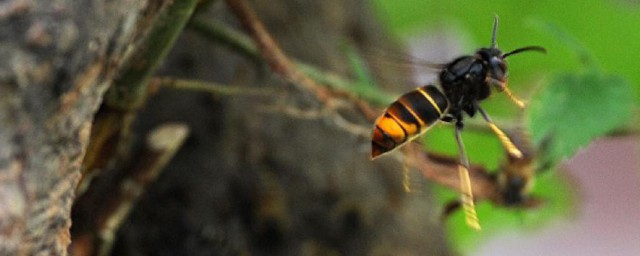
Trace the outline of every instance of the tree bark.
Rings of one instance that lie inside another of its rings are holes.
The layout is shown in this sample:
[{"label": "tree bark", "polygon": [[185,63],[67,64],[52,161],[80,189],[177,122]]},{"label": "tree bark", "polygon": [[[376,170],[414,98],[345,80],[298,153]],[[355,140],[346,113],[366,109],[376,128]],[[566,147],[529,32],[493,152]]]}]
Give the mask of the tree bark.
[{"label": "tree bark", "polygon": [[129,0],[52,1],[14,0],[3,2],[0,6],[0,54],[2,60],[0,64],[0,151],[0,255],[66,255],[70,239],[70,209],[74,200],[74,194],[80,175],[79,169],[87,146],[93,116],[118,69],[126,57],[126,50],[140,35],[144,34],[147,19],[154,16],[167,1],[150,2]]}]

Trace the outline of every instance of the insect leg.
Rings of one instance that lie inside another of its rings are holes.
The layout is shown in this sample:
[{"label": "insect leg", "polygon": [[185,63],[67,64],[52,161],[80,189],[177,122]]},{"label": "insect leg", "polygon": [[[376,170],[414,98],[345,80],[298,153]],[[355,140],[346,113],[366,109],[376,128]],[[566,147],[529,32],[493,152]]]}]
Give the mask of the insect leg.
[{"label": "insect leg", "polygon": [[403,174],[403,187],[405,192],[407,193],[411,193],[412,191],[411,187],[410,170],[409,163],[407,158],[407,154],[403,154],[402,164]]},{"label": "insect leg", "polygon": [[441,216],[442,220],[445,220],[462,207],[460,200],[454,200],[445,204],[444,209]]},{"label": "insect leg", "polygon": [[506,87],[505,85],[503,90],[510,100],[516,105],[520,108],[523,109],[526,107],[526,103],[513,94],[507,86]]},{"label": "insect leg", "polygon": [[461,192],[462,190],[461,201],[462,205],[465,216],[466,224],[473,229],[477,230],[481,229],[475,208],[472,189],[469,174],[469,163],[461,136],[462,124],[458,122],[455,129],[455,135],[458,147],[460,159],[460,162],[458,166],[458,173],[460,180]]},{"label": "insect leg", "polygon": [[512,93],[506,83],[507,82],[502,82],[495,79],[492,79],[491,84],[495,85],[499,91],[504,92],[511,101],[520,108],[522,109],[526,107],[526,103],[518,97]]},{"label": "insect leg", "polygon": [[496,135],[505,148],[509,154],[517,158],[522,158],[523,154],[522,153],[514,144],[508,136],[498,127],[495,124],[486,112],[479,106],[477,106],[479,111],[492,130]]}]

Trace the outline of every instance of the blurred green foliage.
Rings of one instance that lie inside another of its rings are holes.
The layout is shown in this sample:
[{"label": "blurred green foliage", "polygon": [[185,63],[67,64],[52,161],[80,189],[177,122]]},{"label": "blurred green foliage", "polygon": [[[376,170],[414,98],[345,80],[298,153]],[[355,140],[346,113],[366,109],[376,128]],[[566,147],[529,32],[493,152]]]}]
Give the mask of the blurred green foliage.
[{"label": "blurred green foliage", "polygon": [[[371,0],[389,31],[404,40],[438,29],[454,29],[470,42],[462,42],[466,54],[490,44],[491,30],[494,15],[499,15],[498,45],[504,51],[530,45],[541,45],[549,51],[547,55],[528,53],[509,58],[510,86],[515,93],[531,100],[530,107],[524,114],[534,141],[538,143],[551,135],[553,142],[543,158],[554,163],[571,156],[594,139],[630,122],[631,114],[637,111],[640,88],[640,74],[637,70],[640,57],[640,33],[636,30],[640,21],[640,5],[631,1],[490,1]],[[571,208],[571,194],[568,183],[552,171],[538,176],[538,182],[532,194],[545,200],[546,204],[540,209],[518,211],[482,203],[478,204],[478,213],[484,230],[479,234],[466,227],[461,211],[446,222],[451,241],[461,251],[468,251],[484,238],[506,228],[536,226],[564,213],[569,213]],[[489,169],[495,169],[504,156],[503,150],[494,135],[468,132],[462,133],[468,155],[472,163],[485,165]],[[457,152],[452,126],[441,125],[427,132],[422,141],[427,148],[453,155]],[[499,119],[521,120],[523,114],[502,95],[496,93],[492,98],[482,103],[489,113]],[[441,203],[458,198],[458,194],[442,189],[436,189]]]},{"label": "blurred green foliage", "polygon": [[549,54],[543,58],[529,54],[515,57],[510,60],[510,65],[512,86],[517,87],[539,75],[558,71],[579,70],[581,65],[576,58],[574,49],[569,48],[562,42],[537,26],[536,21],[541,20],[558,26],[574,37],[591,51],[597,63],[607,72],[620,74],[632,81],[636,94],[640,91],[640,74],[637,69],[640,45],[640,34],[636,26],[640,23],[640,5],[631,1],[606,1],[602,0],[588,1],[513,1],[505,0],[483,1],[386,0],[372,0],[376,9],[392,33],[404,38],[408,38],[441,26],[450,26],[454,24],[461,29],[460,33],[468,34],[472,42],[465,43],[469,48],[465,51],[469,53],[477,48],[489,45],[493,15],[499,15],[500,25],[498,33],[498,43],[501,49],[509,50],[526,45],[541,45],[548,49]]},{"label": "blurred green foliage", "polygon": [[528,121],[533,141],[540,142],[544,140],[548,140],[547,150],[540,156],[545,161],[553,164],[570,157],[579,149],[588,145],[593,139],[604,135],[608,132],[626,124],[630,119],[633,100],[633,94],[627,81],[619,76],[604,74],[593,67],[577,73],[564,73],[555,75],[533,99],[527,112]]}]

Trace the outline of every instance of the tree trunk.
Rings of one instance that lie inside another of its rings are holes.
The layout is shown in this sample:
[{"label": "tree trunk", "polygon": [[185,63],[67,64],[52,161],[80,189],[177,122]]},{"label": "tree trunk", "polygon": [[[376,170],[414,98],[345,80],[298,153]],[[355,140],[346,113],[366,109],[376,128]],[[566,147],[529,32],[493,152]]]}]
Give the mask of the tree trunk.
[{"label": "tree trunk", "polygon": [[52,1],[11,0],[0,3],[0,55],[3,60],[0,66],[0,144],[0,255],[65,255],[70,241],[70,209],[74,199],[74,192],[80,176],[79,170],[89,138],[93,116],[123,59],[127,47],[140,33],[144,32],[143,13],[152,18],[164,3],[160,1],[153,3],[132,0]]}]

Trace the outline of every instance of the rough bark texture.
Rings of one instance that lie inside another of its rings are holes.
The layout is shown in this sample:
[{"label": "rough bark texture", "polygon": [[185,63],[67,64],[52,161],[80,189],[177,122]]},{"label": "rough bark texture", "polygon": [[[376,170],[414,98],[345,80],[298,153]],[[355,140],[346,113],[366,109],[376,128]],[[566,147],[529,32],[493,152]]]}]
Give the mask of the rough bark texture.
[{"label": "rough bark texture", "polygon": [[[403,192],[401,165],[389,159],[369,161],[369,141],[337,127],[331,119],[304,119],[266,110],[265,106],[284,106],[295,109],[316,110],[325,108],[308,94],[284,82],[263,67],[257,70],[248,62],[188,31],[182,37],[161,73],[165,75],[215,81],[240,86],[281,88],[287,94],[270,97],[216,97],[196,92],[163,91],[149,101],[136,126],[140,135],[161,123],[176,121],[187,123],[192,131],[190,139],[136,208],[119,233],[113,255],[218,255],[241,254],[320,255],[334,254],[361,255],[448,255],[439,218],[439,210],[424,192],[417,197]],[[152,22],[155,14],[172,1],[95,0],[85,1],[46,1],[14,0],[0,3],[0,95],[0,255],[65,255],[70,241],[70,210],[80,175],[79,170],[88,142],[92,119],[106,90],[130,52]],[[356,45],[379,44],[385,40],[365,1],[270,0],[253,2],[260,17],[287,53],[301,60],[347,76],[350,70],[342,48],[344,41],[353,41]],[[221,2],[210,6],[209,17],[235,22]],[[368,126],[367,121],[355,110],[345,108],[342,114],[352,121]],[[88,195],[108,195],[116,188],[100,185],[98,179]],[[78,223],[94,215],[78,208]],[[111,180],[108,176],[123,173],[105,173],[101,180]]]},{"label": "rough bark texture", "polygon": [[[323,108],[306,93],[295,89],[264,69],[254,72],[254,66],[226,49],[217,47],[187,29],[169,58],[161,73],[177,77],[207,80],[241,86],[274,87],[288,92],[288,96],[279,101],[253,97],[221,97],[192,92],[163,91],[151,99],[140,116],[139,134],[160,123],[174,121],[188,123],[193,134],[172,162],[138,205],[119,233],[113,255],[272,255],[448,255],[439,218],[439,207],[435,207],[427,194],[409,195],[402,190],[402,165],[387,158],[372,163],[369,159],[369,140],[344,131],[328,119],[300,119],[277,112],[267,112],[265,106],[281,104],[300,110],[315,110]],[[359,45],[376,44],[386,40],[365,1],[278,0],[274,1],[252,1],[259,16],[287,53],[301,60],[347,76],[349,67],[342,48],[344,42],[350,40]],[[213,5],[207,16],[234,23],[223,3]],[[353,121],[369,126],[357,111],[345,110],[345,115]]]},{"label": "rough bark texture", "polygon": [[0,255],[64,255],[70,242],[70,209],[74,199],[74,191],[80,176],[79,170],[88,141],[92,118],[101,101],[102,96],[120,65],[128,45],[144,29],[141,25],[142,13],[152,16],[163,1],[150,4],[145,1],[130,0],[48,1],[15,0],[0,2],[0,60],[0,119],[1,126],[0,133]]}]

